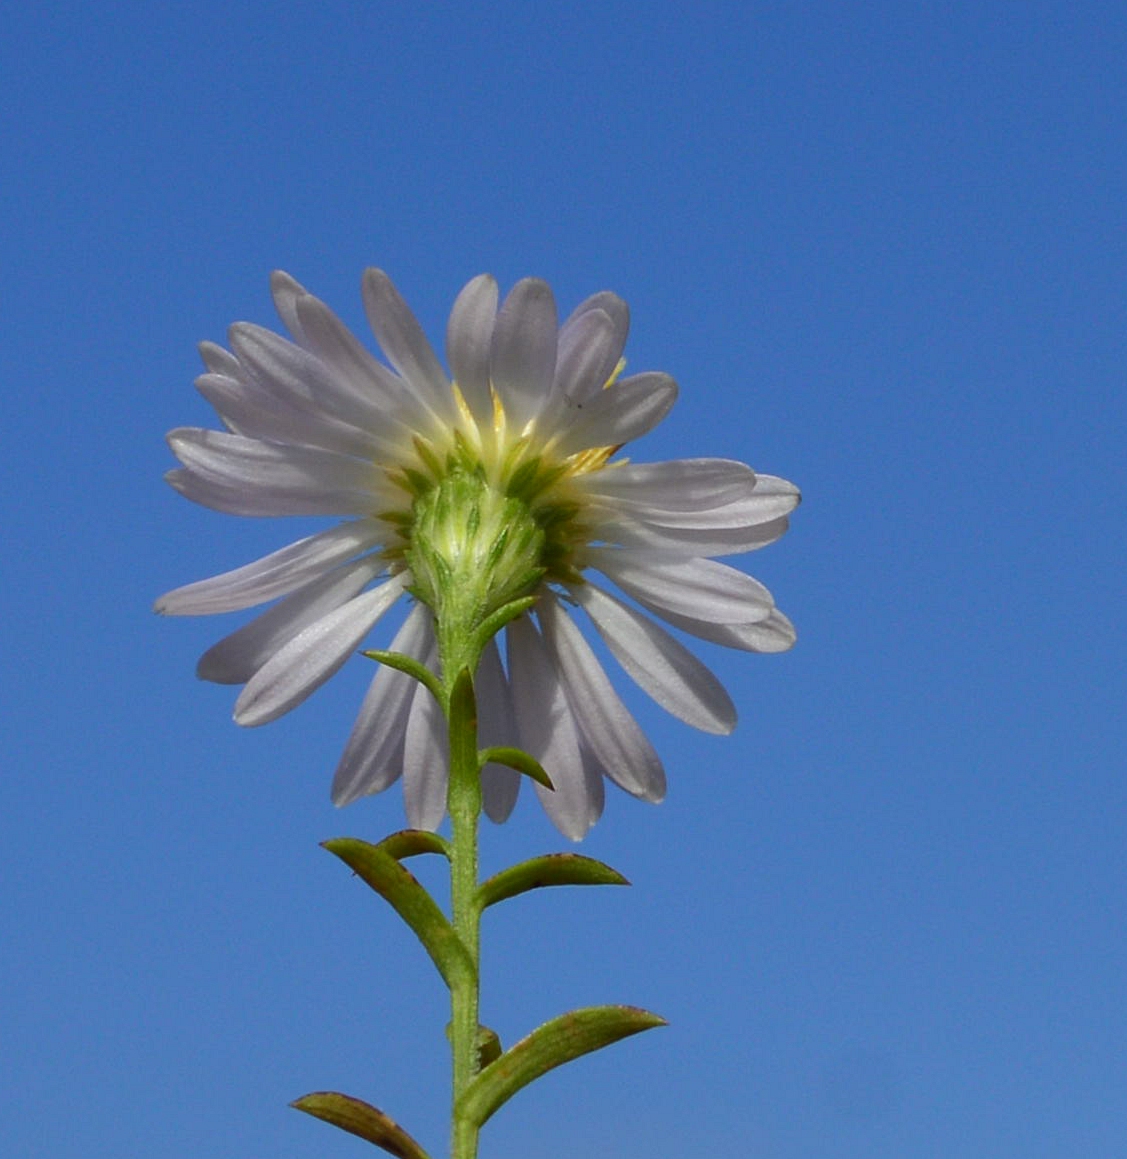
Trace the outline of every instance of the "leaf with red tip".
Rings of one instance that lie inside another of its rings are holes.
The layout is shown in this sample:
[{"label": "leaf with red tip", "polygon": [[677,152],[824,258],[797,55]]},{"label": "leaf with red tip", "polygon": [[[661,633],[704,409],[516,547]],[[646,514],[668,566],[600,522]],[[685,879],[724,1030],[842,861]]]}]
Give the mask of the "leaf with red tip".
[{"label": "leaf with red tip", "polygon": [[611,867],[597,860],[577,854],[562,853],[538,856],[498,872],[478,887],[478,902],[484,908],[533,889],[557,885],[629,885],[628,880]]},{"label": "leaf with red tip", "polygon": [[291,1106],[370,1142],[399,1159],[430,1159],[424,1149],[392,1119],[376,1108],[356,1098],[335,1092],[315,1092],[294,1101]]},{"label": "leaf with red tip", "polygon": [[664,1019],[640,1008],[625,1006],[601,1006],[575,1010],[543,1024],[504,1053],[478,1074],[464,1090],[456,1105],[456,1115],[465,1117],[479,1127],[502,1105],[518,1091],[553,1068],[631,1035],[666,1024]]}]

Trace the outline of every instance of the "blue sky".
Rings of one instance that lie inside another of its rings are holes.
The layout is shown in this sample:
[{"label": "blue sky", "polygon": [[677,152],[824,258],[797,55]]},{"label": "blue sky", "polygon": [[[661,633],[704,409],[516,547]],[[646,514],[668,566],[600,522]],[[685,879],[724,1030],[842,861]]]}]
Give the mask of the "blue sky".
[{"label": "blue sky", "polygon": [[[58,3],[13,11],[0,50],[0,257],[5,276],[3,723],[0,1080],[7,1097],[0,1152],[21,1158],[362,1155],[364,1144],[285,1108],[300,1093],[335,1086],[381,1105],[439,1156],[446,1135],[445,993],[412,938],[316,843],[342,833],[376,840],[405,822],[395,792],[334,811],[327,784],[370,671],[359,659],[290,718],[249,733],[230,723],[231,690],[197,683],[193,664],[226,625],[153,617],[154,596],[287,543],[294,529],[195,510],[162,484],[169,427],[208,423],[193,345],[240,319],[274,325],[267,273],[284,267],[364,332],[358,277],[366,264],[388,269],[437,341],[455,292],[475,273],[548,278],[563,308],[608,287],[632,305],[631,369],[666,369],[681,383],[678,407],[633,457],[729,456],[798,482],[806,497],[787,538],[745,561],[799,626],[799,646],[780,658],[702,649],[742,714],[732,738],[697,735],[618,681],[666,761],[672,790],[659,808],[616,794],[582,850],[623,870],[632,890],[548,891],[512,902],[486,926],[485,1016],[507,1041],[569,1006],[624,1000],[658,1010],[671,1026],[572,1065],[517,1096],[487,1127],[481,1156],[818,1159],[1046,1159],[1127,1154],[1123,574],[1127,204],[1127,18],[1121,5],[1091,3],[401,4],[220,4]],[[485,828],[484,859],[493,868],[564,844],[528,798],[506,826]]]}]

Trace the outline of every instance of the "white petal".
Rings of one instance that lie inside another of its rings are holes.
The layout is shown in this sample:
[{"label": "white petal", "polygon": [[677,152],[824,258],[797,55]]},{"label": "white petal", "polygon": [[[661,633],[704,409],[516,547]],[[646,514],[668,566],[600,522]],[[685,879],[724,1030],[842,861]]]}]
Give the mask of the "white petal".
[{"label": "white petal", "polygon": [[[334,804],[343,807],[362,796],[383,791],[401,775],[405,733],[417,682],[407,674],[380,664],[362,704],[334,777],[331,796]],[[431,611],[424,605],[418,604],[411,610],[388,650],[405,654],[426,664],[433,654],[434,644]]]},{"label": "white petal", "polygon": [[491,376],[493,385],[500,397],[511,429],[519,432],[527,421],[539,412],[548,399],[555,371],[557,351],[557,323],[555,303],[550,287],[540,279],[526,278],[517,283],[506,297],[496,318],[491,351]]},{"label": "white petal", "polygon": [[759,549],[774,542],[784,534],[790,524],[787,517],[749,526],[729,528],[675,528],[662,526],[641,518],[633,517],[618,509],[592,505],[584,510],[592,528],[592,539],[633,546],[664,550],[684,555],[711,556],[736,554]]},{"label": "white petal", "polygon": [[666,463],[614,465],[577,481],[590,500],[616,509],[629,516],[664,526],[704,529],[745,527],[786,517],[799,503],[801,494],[793,484],[770,475],[755,475],[746,465],[719,460],[685,460]]},{"label": "white petal", "polygon": [[728,695],[714,675],[682,645],[652,621],[587,582],[570,589],[577,601],[587,610],[600,634],[616,658],[635,681],[670,713],[702,731],[720,734],[730,733],[736,724],[736,711]]},{"label": "white petal", "polygon": [[607,576],[629,595],[664,614],[670,612],[717,623],[743,624],[765,620],[775,605],[768,590],[756,580],[735,568],[707,559],[690,558],[665,552],[624,548],[594,547],[586,553],[591,565]]},{"label": "white petal", "polygon": [[507,626],[510,681],[521,746],[541,763],[555,787],[554,793],[537,785],[537,792],[543,806],[556,827],[572,840],[581,840],[598,814],[588,781],[575,722],[557,673],[551,662],[539,633],[526,616]]},{"label": "white petal", "polygon": [[644,435],[661,421],[673,406],[677,396],[677,385],[671,377],[659,372],[648,372],[616,381],[598,394],[577,412],[574,424],[560,438],[554,448],[557,454],[565,456],[594,447],[619,446]]},{"label": "white petal", "polygon": [[300,321],[297,316],[296,305],[297,299],[305,293],[304,287],[285,271],[276,270],[271,273],[270,286],[275,308],[283,322],[298,343],[305,346],[305,337]]},{"label": "white petal", "polygon": [[562,334],[560,354],[556,369],[554,393],[560,395],[573,406],[587,403],[606,386],[621,358],[625,335],[606,312],[600,309],[592,309],[580,316],[569,328],[567,346],[563,345]]},{"label": "white petal", "polygon": [[223,432],[183,428],[169,432],[168,443],[187,471],[171,473],[167,480],[188,497],[212,507],[224,503],[220,509],[235,513],[283,515],[298,514],[368,514],[390,505],[389,487],[372,464],[317,448],[282,446]]},{"label": "white petal", "polygon": [[397,453],[399,444],[377,437],[319,409],[311,400],[282,397],[273,393],[256,379],[236,380],[225,375],[206,374],[196,379],[194,384],[231,430],[245,437],[298,446],[318,447],[343,454],[370,459],[385,459]]},{"label": "white petal", "polygon": [[[249,375],[268,393],[286,401],[299,412],[323,415],[362,431],[381,455],[387,455],[406,440],[405,430],[396,418],[396,402],[390,390],[382,393],[370,377],[357,386],[349,375],[332,368],[314,354],[261,327],[241,322],[229,328],[230,344]],[[308,300],[316,305],[306,305],[305,296],[297,302],[298,314],[304,318],[306,310],[311,316],[310,330],[316,333],[316,325],[329,326],[328,319],[318,315],[316,298]],[[397,381],[386,369],[382,372],[392,385]],[[338,322],[339,331],[347,332]],[[324,314],[332,313],[322,306]]]},{"label": "white petal", "polygon": [[648,463],[617,462],[577,479],[576,484],[592,497],[608,498],[673,511],[692,511],[719,506],[750,497],[756,487],[756,475],[746,464],[731,460],[711,458],[698,458]]},{"label": "white petal", "polygon": [[657,802],[665,796],[665,775],[660,759],[634,718],[614,690],[601,665],[576,625],[554,597],[549,596],[538,604],[538,614],[544,629],[544,636],[562,676],[567,698],[582,733],[607,775],[628,792],[645,800]]},{"label": "white petal", "polygon": [[711,508],[702,508],[696,511],[672,511],[641,503],[633,504],[620,502],[620,509],[661,526],[699,530],[741,528],[753,526],[786,517],[798,503],[797,492],[781,493],[760,492],[758,485],[755,493],[747,498]]},{"label": "white petal", "polygon": [[450,422],[455,421],[456,414],[450,385],[419,323],[387,275],[381,270],[370,268],[364,272],[362,284],[363,299],[369,322],[384,353],[400,375],[408,381],[436,414]]},{"label": "white petal", "polygon": [[582,338],[583,330],[578,324],[585,314],[595,310],[601,311],[608,315],[613,323],[615,333],[618,337],[619,356],[620,358],[629,332],[630,316],[628,305],[622,298],[610,291],[600,291],[584,300],[571,314],[560,329],[558,342],[559,346],[559,355],[558,366],[570,357],[570,348]]},{"label": "white petal", "polygon": [[493,405],[490,381],[490,353],[498,300],[498,286],[493,276],[482,274],[470,281],[459,294],[452,309],[447,328],[446,345],[447,359],[454,379],[479,424],[492,424]]},{"label": "white petal", "polygon": [[[479,722],[479,747],[484,748],[503,745],[517,745],[519,740],[508,682],[503,669],[495,638],[490,640],[483,652],[475,679],[475,685]],[[521,774],[510,768],[491,762],[481,770],[481,780],[485,812],[496,824],[505,821],[514,807],[519,793]]]},{"label": "white petal", "polygon": [[198,349],[202,360],[208,372],[220,374],[239,379],[244,375],[237,358],[222,347],[212,342],[204,341],[198,344]]},{"label": "white petal", "polygon": [[796,641],[796,632],[790,620],[775,608],[766,619],[755,623],[736,625],[724,625],[658,611],[668,623],[695,636],[714,643],[740,650],[761,653],[778,653],[788,651]]},{"label": "white petal", "polygon": [[381,586],[358,596],[304,629],[277,653],[251,678],[236,702],[235,717],[237,723],[249,727],[265,724],[276,719],[298,705],[338,670],[358,646],[371,628],[398,598],[404,588],[405,574],[400,574]]},{"label": "white petal", "polygon": [[436,830],[444,817],[446,810],[449,756],[444,714],[429,690],[417,683],[405,735],[403,781],[405,806],[409,824],[415,828]]},{"label": "white petal", "polygon": [[311,582],[217,643],[202,655],[197,665],[197,677],[217,683],[234,684],[245,683],[294,637],[308,626],[315,623],[359,594],[383,569],[382,563],[373,556],[344,566]]},{"label": "white petal", "polygon": [[306,294],[296,301],[296,310],[308,348],[321,359],[333,374],[336,384],[334,404],[343,418],[365,429],[377,428],[391,441],[409,439],[409,431],[422,429],[433,420],[433,414],[405,382],[375,358],[327,305],[312,295]]},{"label": "white petal", "polygon": [[376,520],[359,520],[342,524],[300,540],[242,567],[173,590],[158,599],[154,609],[162,615],[200,615],[227,612],[257,605],[286,594],[354,555],[368,550],[383,541],[388,531]]}]

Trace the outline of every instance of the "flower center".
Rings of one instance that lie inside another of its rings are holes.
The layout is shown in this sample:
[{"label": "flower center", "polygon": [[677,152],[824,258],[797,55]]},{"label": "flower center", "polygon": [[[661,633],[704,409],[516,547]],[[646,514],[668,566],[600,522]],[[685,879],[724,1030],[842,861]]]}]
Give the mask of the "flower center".
[{"label": "flower center", "polygon": [[451,431],[451,443],[443,454],[429,440],[415,438],[415,466],[403,465],[388,474],[411,498],[410,509],[383,516],[399,526],[402,546],[386,554],[399,556],[412,571],[411,593],[432,608],[443,636],[438,643],[444,666],[465,661],[464,644],[489,617],[511,602],[534,595],[545,582],[582,583],[576,554],[591,538],[579,493],[568,485],[573,477],[602,467],[615,448],[601,448],[561,460],[533,445],[533,431],[515,436],[506,430],[502,413],[493,431],[480,432],[466,413],[466,428]]}]

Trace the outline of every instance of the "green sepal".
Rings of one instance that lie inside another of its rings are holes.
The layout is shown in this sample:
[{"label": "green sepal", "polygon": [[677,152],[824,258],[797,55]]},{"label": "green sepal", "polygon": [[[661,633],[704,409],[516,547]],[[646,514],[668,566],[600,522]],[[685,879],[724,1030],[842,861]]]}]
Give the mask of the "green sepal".
[{"label": "green sepal", "polygon": [[440,704],[444,703],[441,685],[436,675],[415,658],[402,653],[379,650],[367,650],[362,652],[363,656],[409,675],[428,689]]},{"label": "green sepal", "polygon": [[377,843],[376,848],[388,853],[398,861],[408,857],[430,853],[440,854],[450,859],[450,845],[441,835],[428,830],[406,829],[392,834]]},{"label": "green sepal", "polygon": [[[496,1032],[490,1028],[479,1024],[476,1042],[478,1058],[478,1070],[482,1070],[498,1058],[502,1052],[500,1039]],[[445,1029],[447,1039],[452,1043],[453,1039],[452,1023],[448,1023]]]},{"label": "green sepal", "polygon": [[376,1108],[356,1098],[335,1092],[315,1092],[292,1102],[291,1106],[374,1144],[399,1159],[429,1159],[428,1155],[418,1143],[392,1119]]},{"label": "green sepal", "polygon": [[478,755],[479,768],[490,762],[501,764],[522,773],[548,789],[554,791],[554,785],[540,763],[528,753],[518,748],[506,746],[495,746],[480,751]]},{"label": "green sepal", "polygon": [[473,979],[475,968],[468,952],[453,927],[425,888],[386,850],[358,839],[341,838],[324,842],[323,847],[338,857],[391,905],[418,937],[448,986],[452,989],[461,981]]},{"label": "green sepal", "polygon": [[633,1034],[667,1024],[663,1018],[639,1008],[624,1006],[600,1006],[573,1011],[545,1023],[505,1052],[471,1081],[457,1101],[455,1114],[467,1119],[479,1128],[516,1092],[554,1068]]},{"label": "green sepal", "polygon": [[628,880],[614,869],[594,859],[577,854],[561,853],[536,857],[503,870],[481,883],[477,891],[478,903],[481,909],[536,888],[559,885],[629,885]]}]

